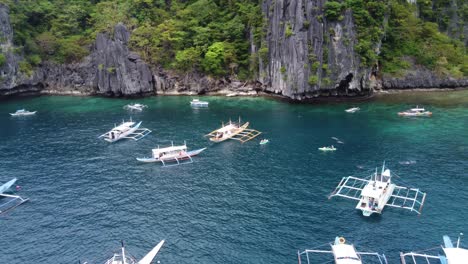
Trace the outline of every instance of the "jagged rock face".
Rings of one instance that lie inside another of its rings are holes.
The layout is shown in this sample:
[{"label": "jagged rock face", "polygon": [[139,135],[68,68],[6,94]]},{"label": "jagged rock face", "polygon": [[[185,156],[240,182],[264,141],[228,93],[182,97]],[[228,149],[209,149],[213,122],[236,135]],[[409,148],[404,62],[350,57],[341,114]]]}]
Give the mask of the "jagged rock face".
[{"label": "jagged rock face", "polygon": [[[265,0],[262,7],[268,26],[265,42],[268,49],[268,61],[261,61],[259,81],[266,85],[266,90],[296,99],[300,99],[322,95],[355,95],[364,93],[369,90],[371,85],[369,73],[370,69],[361,66],[359,58],[354,51],[354,45],[357,41],[351,11],[347,10],[342,21],[338,22],[327,22],[322,11],[325,0],[312,1],[304,0]],[[311,77],[317,81],[308,81]]]},{"label": "jagged rock face", "polygon": [[114,30],[114,36],[112,40],[105,34],[98,34],[96,39],[95,46],[91,55],[93,63],[97,68],[97,72],[95,80],[95,84],[99,93],[103,94],[122,95],[132,95],[150,93],[153,91],[153,85],[152,74],[148,65],[142,60],[138,54],[130,52],[127,45],[130,38],[130,33],[123,24],[118,24]]},{"label": "jagged rock face", "polygon": [[432,88],[436,87],[441,88],[451,88],[468,87],[468,79],[456,79],[451,77],[445,76],[440,77],[436,75],[432,72],[424,68],[415,66],[410,70],[406,70],[405,76],[401,77],[383,76],[382,83],[383,89],[409,89],[428,88]]},{"label": "jagged rock face", "polygon": [[0,3],[0,45],[2,52],[5,58],[5,63],[0,66],[0,89],[13,89],[17,85],[18,73],[18,61],[21,59],[14,53],[13,38],[13,31],[10,23],[9,12],[9,8],[5,5]]}]

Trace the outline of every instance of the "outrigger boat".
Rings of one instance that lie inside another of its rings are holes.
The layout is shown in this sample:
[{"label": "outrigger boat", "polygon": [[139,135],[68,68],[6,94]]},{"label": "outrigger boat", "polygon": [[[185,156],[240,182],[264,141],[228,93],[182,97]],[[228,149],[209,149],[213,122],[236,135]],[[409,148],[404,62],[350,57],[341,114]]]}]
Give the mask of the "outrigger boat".
[{"label": "outrigger boat", "polygon": [[26,109],[22,109],[18,110],[14,113],[10,113],[11,116],[27,116],[36,114],[37,111],[33,111],[33,112],[25,110]]},{"label": "outrigger boat", "polygon": [[444,256],[436,252],[432,254],[427,254],[423,252],[418,252],[400,253],[400,259],[402,264],[411,264],[409,263],[418,264],[418,263],[425,264],[464,264],[468,263],[468,249],[460,247],[460,242],[462,234],[462,232],[458,238],[455,248],[449,236],[443,236],[444,246],[441,246]]},{"label": "outrigger boat", "polygon": [[[104,263],[107,264],[150,264],[159,252],[161,248],[165,242],[165,240],[161,240],[145,257],[138,261],[133,257],[127,253],[126,253],[123,241],[121,242],[122,246],[119,252],[114,253],[113,257],[109,259]],[[83,264],[89,264],[88,262],[84,262]]]},{"label": "outrigger boat", "polygon": [[222,124],[222,127],[209,133],[210,134],[204,135],[209,137],[210,141],[217,143],[222,142],[229,139],[237,140],[244,143],[256,137],[262,133],[258,131],[253,129],[248,129],[249,122],[242,124],[240,118],[238,123],[230,121],[226,125]]},{"label": "outrigger boat", "polygon": [[401,112],[398,113],[399,116],[418,117],[421,116],[431,116],[433,112],[427,111],[423,108],[419,108],[418,106],[415,108],[414,108]]},{"label": "outrigger boat", "polygon": [[5,193],[6,192],[11,188],[17,180],[16,178],[15,178],[0,186],[0,215],[5,213],[28,201],[30,199],[25,199],[19,196]]},{"label": "outrigger boat", "polygon": [[346,109],[345,112],[350,113],[354,113],[360,110],[360,108],[358,107],[352,107],[354,108]]},{"label": "outrigger boat", "polygon": [[208,107],[209,103],[205,101],[201,101],[198,99],[193,99],[190,103],[191,106],[194,107]]},{"label": "outrigger boat", "polygon": [[[316,256],[319,254],[332,254],[334,258],[334,264],[353,264],[374,263],[387,264],[387,261],[385,255],[374,252],[357,252],[353,244],[346,244],[345,238],[341,237],[336,237],[334,242],[326,244],[330,246],[332,250],[320,249],[320,247],[314,249],[307,249],[302,252],[298,251],[298,263],[301,264],[305,254],[306,264],[331,263],[330,259],[326,259],[322,256]],[[365,260],[369,260],[369,262],[364,262]]]},{"label": "outrigger boat", "polygon": [[338,196],[359,201],[355,208],[361,210],[364,216],[369,216],[374,213],[381,214],[385,206],[387,206],[405,209],[421,214],[422,208],[425,200],[426,194],[415,188],[411,188],[398,186],[391,182],[391,177],[392,178],[390,170],[386,168],[384,163],[380,174],[376,169],[369,179],[358,178],[353,176],[343,177],[339,184],[331,194],[330,193],[329,199],[335,196]]},{"label": "outrigger boat", "polygon": [[336,149],[333,145],[329,147],[328,146],[317,148],[321,151],[336,151]]},{"label": "outrigger boat", "polygon": [[[152,158],[136,158],[138,161],[147,163],[160,162],[165,166],[171,166],[183,164],[188,163],[193,163],[192,157],[198,155],[207,148],[204,148],[191,151],[187,151],[187,147],[185,143],[183,144],[185,145],[177,146],[172,145],[171,147],[159,148],[152,149]],[[177,164],[168,165],[168,163],[175,163]]]},{"label": "outrigger boat", "polygon": [[125,122],[124,121],[118,126],[116,126],[111,130],[98,137],[103,138],[108,142],[115,142],[121,139],[132,139],[137,141],[142,138],[151,133],[151,130],[144,128],[140,128],[142,121],[138,123],[134,122],[130,120],[131,121]]},{"label": "outrigger boat", "polygon": [[147,107],[147,105],[139,104],[140,103],[137,103],[133,104],[129,104],[123,107],[126,109],[129,110],[143,111],[142,110]]}]

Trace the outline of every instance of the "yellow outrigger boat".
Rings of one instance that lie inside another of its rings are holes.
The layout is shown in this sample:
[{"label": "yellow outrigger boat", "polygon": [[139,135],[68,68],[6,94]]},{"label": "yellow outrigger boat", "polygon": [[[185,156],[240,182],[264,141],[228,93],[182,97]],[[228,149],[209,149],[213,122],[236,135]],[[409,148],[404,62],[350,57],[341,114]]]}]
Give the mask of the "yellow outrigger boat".
[{"label": "yellow outrigger boat", "polygon": [[210,134],[204,135],[209,137],[210,141],[217,143],[222,142],[228,139],[232,139],[237,140],[243,143],[248,141],[256,137],[262,133],[258,131],[253,129],[248,129],[249,122],[242,124],[240,118],[238,123],[230,121],[225,126],[223,123],[222,127],[209,133]]}]

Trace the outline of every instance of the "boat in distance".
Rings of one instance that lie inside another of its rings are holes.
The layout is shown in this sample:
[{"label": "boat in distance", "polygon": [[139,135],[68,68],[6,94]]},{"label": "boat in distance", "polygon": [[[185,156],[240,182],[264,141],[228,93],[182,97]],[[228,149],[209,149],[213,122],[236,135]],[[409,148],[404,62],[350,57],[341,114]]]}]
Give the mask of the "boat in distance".
[{"label": "boat in distance", "polygon": [[222,142],[229,139],[237,140],[244,143],[256,137],[262,133],[258,131],[253,129],[248,128],[250,122],[245,122],[243,125],[239,117],[239,122],[235,122],[229,121],[226,125],[222,124],[222,128],[217,129],[204,136],[208,136],[210,141],[217,143]]},{"label": "boat in distance", "polygon": [[[304,256],[307,264],[329,263],[342,264],[363,264],[372,263],[387,264],[387,260],[384,254],[380,254],[376,252],[358,252],[353,244],[347,244],[344,237],[336,237],[334,242],[328,244],[331,248],[331,250],[321,249],[323,248],[319,247],[312,249],[307,249],[302,252],[298,252],[298,263],[302,264],[302,260]],[[323,257],[319,258],[318,254],[329,254],[333,255],[333,258],[326,262],[322,262],[324,261]],[[368,260],[373,262],[364,262],[364,258]]]},{"label": "boat in distance", "polygon": [[336,149],[333,145],[331,146],[326,146],[318,148],[318,150],[323,151],[336,151]]},{"label": "boat in distance", "polygon": [[143,109],[147,107],[147,105],[139,104],[140,103],[136,103],[132,104],[129,104],[123,107],[126,109],[129,110],[143,111]]},{"label": "boat in distance", "polygon": [[[455,247],[448,235],[443,236],[444,245],[440,247],[444,253],[440,255],[439,250],[427,254],[428,250],[421,251],[417,252],[412,252],[406,253],[400,252],[400,260],[402,264],[453,264],[464,264],[468,263],[468,249],[460,247],[460,240],[464,233],[460,233]],[[441,249],[438,246],[437,249]]]},{"label": "boat in distance", "polygon": [[205,101],[201,101],[198,99],[193,99],[190,103],[191,106],[194,107],[208,107],[209,105],[209,103]]},{"label": "boat in distance", "polygon": [[432,112],[428,111],[423,108],[419,108],[418,105],[416,108],[412,108],[408,110],[401,112],[398,113],[399,116],[413,117],[426,116],[432,116]]},{"label": "boat in distance", "polygon": [[358,178],[353,176],[343,177],[339,184],[331,194],[330,193],[329,199],[335,196],[339,196],[350,199],[357,200],[358,202],[355,208],[362,211],[363,216],[369,216],[375,213],[377,214],[381,214],[385,206],[396,207],[396,208],[405,209],[421,214],[426,195],[418,189],[398,186],[391,181],[392,175],[390,170],[386,168],[384,163],[382,167],[382,171],[379,174],[376,168],[375,172],[370,176],[370,179]]},{"label": "boat in distance", "polygon": [[268,139],[262,139],[259,144],[262,145],[264,145],[270,142],[269,141]]},{"label": "boat in distance", "polygon": [[355,107],[347,109],[346,108],[345,112],[350,113],[354,113],[360,110],[360,108],[358,107]]},{"label": "boat in distance", "polygon": [[131,121],[126,121],[128,122],[123,121],[120,125],[115,127],[109,131],[98,137],[100,138],[104,138],[105,141],[112,143],[122,139],[132,139],[137,141],[142,138],[151,133],[151,130],[144,128],[140,128],[142,121],[138,123]]},{"label": "boat in distance", "polygon": [[14,113],[10,113],[11,116],[24,116],[35,115],[37,111],[28,111],[24,109],[19,109],[21,110],[18,110]]},{"label": "boat in distance", "polygon": [[167,163],[177,163],[175,165],[179,165],[185,163],[193,163],[192,157],[198,155],[207,148],[205,148],[189,151],[187,149],[186,143],[185,145],[175,146],[174,145],[167,147],[163,148],[159,148],[152,149],[152,157],[148,158],[135,158],[141,162],[148,163],[161,162],[165,166],[173,166]]},{"label": "boat in distance", "polygon": [[[122,245],[120,250],[119,251],[114,253],[112,258],[108,259],[105,263],[106,264],[150,264],[159,252],[161,248],[165,242],[165,240],[162,240],[149,252],[140,260],[138,261],[132,256],[126,252],[125,247],[123,242],[121,242]],[[89,262],[85,262],[82,264],[92,264]]]}]

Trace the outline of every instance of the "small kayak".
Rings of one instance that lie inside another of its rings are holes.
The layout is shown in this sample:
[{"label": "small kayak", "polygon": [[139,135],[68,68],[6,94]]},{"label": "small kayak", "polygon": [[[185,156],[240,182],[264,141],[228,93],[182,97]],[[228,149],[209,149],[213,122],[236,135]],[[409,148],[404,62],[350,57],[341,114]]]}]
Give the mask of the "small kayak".
[{"label": "small kayak", "polygon": [[262,145],[269,143],[269,140],[267,139],[262,139],[259,144]]}]

